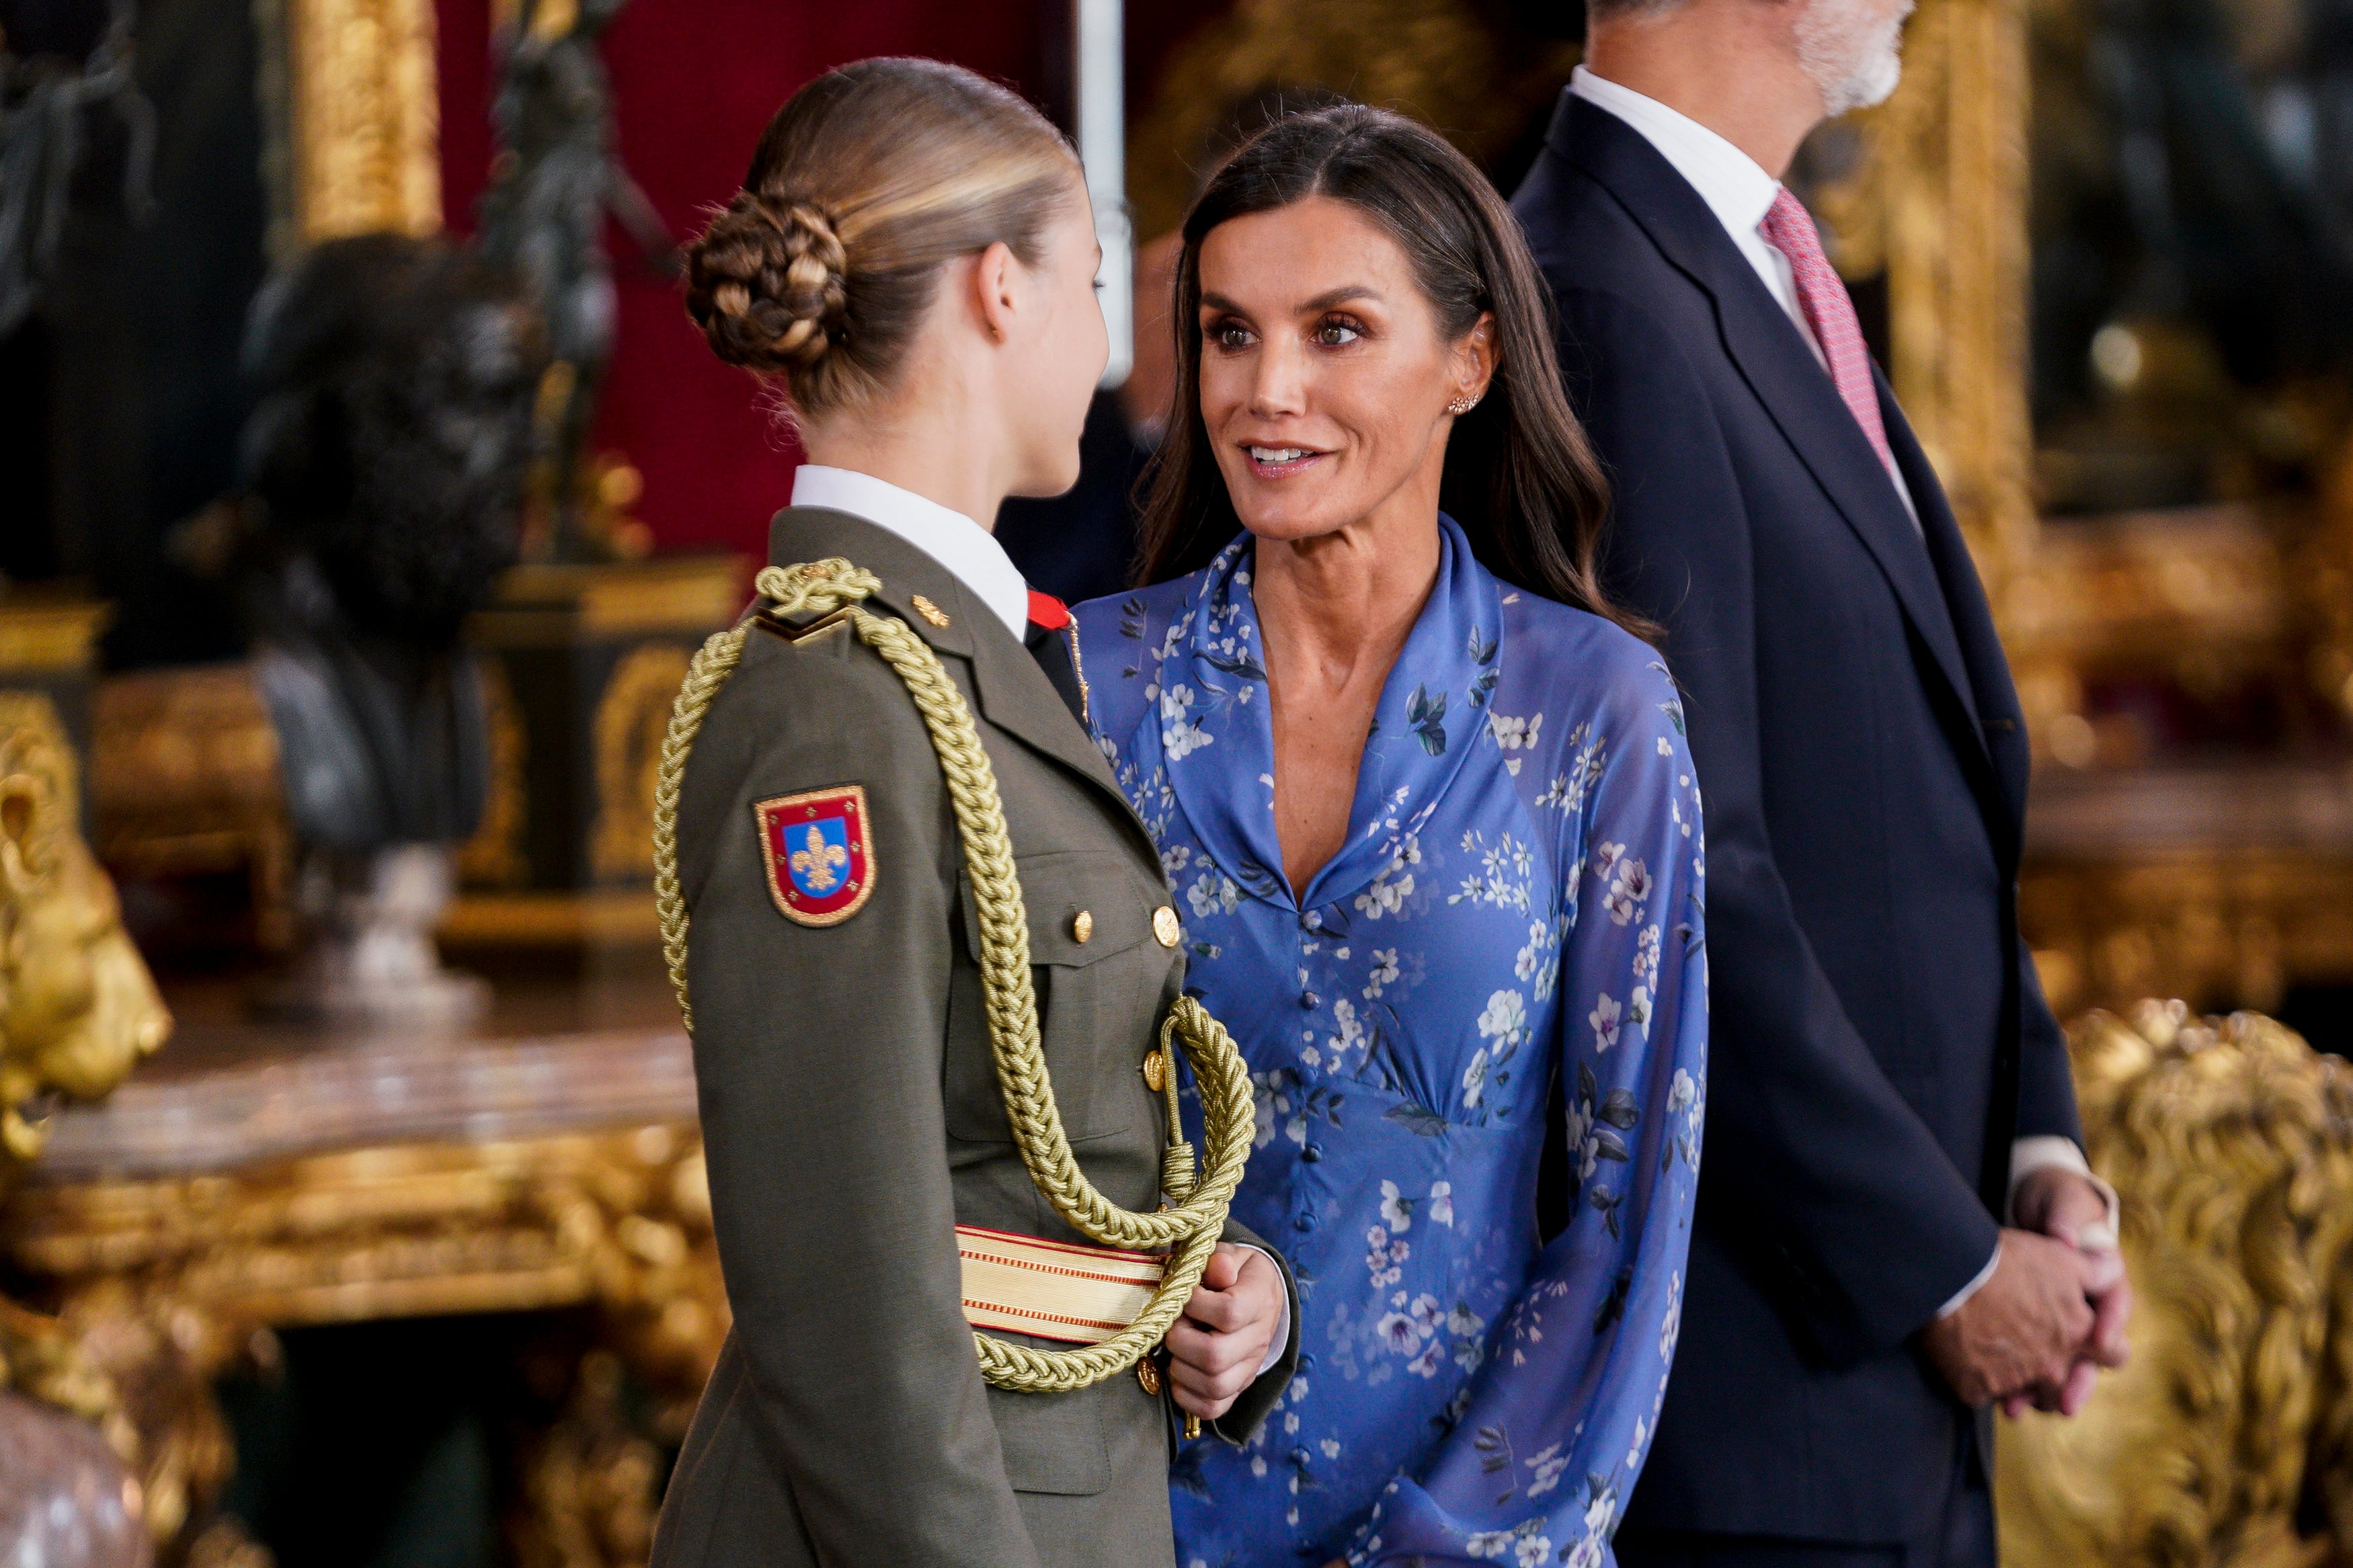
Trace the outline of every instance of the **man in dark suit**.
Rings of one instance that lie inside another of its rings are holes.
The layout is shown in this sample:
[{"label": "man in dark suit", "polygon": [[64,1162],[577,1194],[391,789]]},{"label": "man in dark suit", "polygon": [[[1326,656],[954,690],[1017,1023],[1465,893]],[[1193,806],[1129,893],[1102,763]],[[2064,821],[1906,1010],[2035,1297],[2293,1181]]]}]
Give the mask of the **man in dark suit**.
[{"label": "man in dark suit", "polygon": [[1559,300],[1563,369],[1615,487],[1611,585],[1663,626],[1707,804],[1713,1029],[1705,1157],[1680,1350],[1651,1458],[1617,1545],[1626,1568],[1672,1564],[1981,1565],[1995,1560],[1988,1474],[1993,1403],[2073,1411],[2099,1365],[2121,1362],[2128,1300],[2115,1247],[2113,1197],[2084,1164],[2066,1051],[2016,929],[2015,884],[2030,758],[2018,701],[1978,581],[1937,479],[1863,346],[1852,307],[1779,174],[1816,123],[1892,91],[1906,0],[1590,0],[1587,58],[1514,203]]}]

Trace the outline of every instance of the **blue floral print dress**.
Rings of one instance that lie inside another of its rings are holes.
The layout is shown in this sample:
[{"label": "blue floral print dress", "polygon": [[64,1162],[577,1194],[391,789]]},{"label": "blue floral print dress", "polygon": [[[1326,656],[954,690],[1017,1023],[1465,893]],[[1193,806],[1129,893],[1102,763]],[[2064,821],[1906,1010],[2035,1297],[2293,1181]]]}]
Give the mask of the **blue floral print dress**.
[{"label": "blue floral print dress", "polygon": [[[1158,845],[1185,927],[1192,988],[1237,1037],[1257,1085],[1257,1147],[1234,1215],[1286,1251],[1300,1287],[1302,1354],[1282,1405],[1249,1446],[1196,1440],[1181,1452],[1172,1492],[1180,1568],[1466,1561],[1600,1568],[1656,1422],[1677,1333],[1704,1100],[1706,1023],[1700,808],[1675,689],[1653,651],[1605,620],[1504,585],[1474,560],[1461,529],[1445,517],[1439,579],[1382,693],[1359,775],[1346,844],[1296,900],[1283,875],[1272,810],[1272,730],[1247,536],[1194,576],[1078,608],[1079,646],[1096,740]],[[1535,1185],[1555,1074],[1564,1085],[1573,1223],[1546,1247],[1538,1237]]]}]

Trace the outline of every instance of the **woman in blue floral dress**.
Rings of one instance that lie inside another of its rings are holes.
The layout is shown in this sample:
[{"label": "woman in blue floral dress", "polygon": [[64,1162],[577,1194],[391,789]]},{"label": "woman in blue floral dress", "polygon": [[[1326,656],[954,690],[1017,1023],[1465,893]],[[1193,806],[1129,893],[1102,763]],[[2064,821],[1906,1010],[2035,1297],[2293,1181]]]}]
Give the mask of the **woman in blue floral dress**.
[{"label": "woman in blue floral dress", "polygon": [[[1234,1213],[1286,1248],[1301,1288],[1299,1371],[1276,1415],[1248,1446],[1197,1441],[1179,1458],[1174,1494],[1179,1566],[1488,1562],[1599,1568],[1645,1456],[1674,1347],[1700,1142],[1706,1026],[1700,812],[1676,692],[1657,656],[1605,599],[1590,565],[1607,496],[1556,372],[1542,288],[1508,212],[1477,171],[1436,136],[1396,116],[1348,105],[1276,121],[1215,177],[1187,221],[1177,283],[1178,392],[1144,527],[1146,575],[1169,581],[1077,611],[1081,679],[1096,738],[1161,851],[1192,953],[1191,984],[1236,1032],[1259,1085],[1258,1145]],[[1566,1169],[1544,1162],[1548,1109],[1566,1121]]]}]

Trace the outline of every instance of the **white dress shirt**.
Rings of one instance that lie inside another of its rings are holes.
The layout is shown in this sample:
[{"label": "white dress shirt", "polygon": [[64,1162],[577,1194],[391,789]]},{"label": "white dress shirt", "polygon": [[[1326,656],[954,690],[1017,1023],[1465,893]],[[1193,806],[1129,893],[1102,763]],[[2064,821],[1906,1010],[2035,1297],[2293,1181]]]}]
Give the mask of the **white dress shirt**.
[{"label": "white dress shirt", "polygon": [[[806,463],[796,470],[790,504],[837,510],[863,519],[902,538],[935,560],[998,616],[1017,641],[1026,643],[1029,621],[1028,583],[993,534],[970,518],[894,484],[859,471]],[[1288,1291],[1282,1295],[1276,1330],[1259,1371],[1261,1374],[1278,1363],[1289,1342]]]},{"label": "white dress shirt", "polygon": [[[1801,309],[1788,257],[1766,240],[1759,226],[1782,189],[1780,183],[1731,142],[1671,107],[1579,67],[1573,71],[1570,92],[1617,117],[1644,137],[1701,196],[1828,373],[1827,361]],[[2094,1183],[2106,1199],[2109,1213],[2107,1236],[2088,1240],[2114,1247],[2119,1201],[2111,1186],[2092,1174],[2081,1149],[2070,1139],[2048,1135],[2021,1138],[2012,1144],[2009,1187],[2013,1202],[2018,1186],[2035,1171],[2053,1166],[2076,1172]],[[1939,1309],[1938,1317],[1951,1314],[1989,1279],[2000,1258],[2000,1244],[1978,1275]],[[1891,473],[1901,499],[1917,526],[1916,508],[1901,475]]]},{"label": "white dress shirt", "polygon": [[970,518],[901,487],[859,471],[806,463],[795,472],[791,505],[829,509],[860,517],[902,538],[935,560],[998,616],[1017,641],[1026,641],[1029,616],[1028,584],[993,533]]},{"label": "white dress shirt", "polygon": [[[1800,305],[1789,259],[1764,237],[1760,226],[1783,187],[1745,152],[1715,132],[1666,105],[1577,66],[1572,75],[1570,92],[1619,118],[1646,139],[1702,197],[1828,374],[1828,362]],[[1900,499],[1917,527],[1916,507],[1901,474],[1888,469]]]}]

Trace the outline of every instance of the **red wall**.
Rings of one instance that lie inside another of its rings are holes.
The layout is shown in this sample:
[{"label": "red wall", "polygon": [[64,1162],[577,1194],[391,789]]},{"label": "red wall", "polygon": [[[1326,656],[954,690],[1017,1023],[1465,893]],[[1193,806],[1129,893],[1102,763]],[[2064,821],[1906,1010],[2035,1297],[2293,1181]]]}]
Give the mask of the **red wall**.
[{"label": "red wall", "polygon": [[[826,68],[878,53],[925,54],[964,64],[1038,96],[1045,70],[1048,0],[634,0],[607,34],[605,51],[615,86],[620,155],[677,236],[686,237],[738,187],[760,130],[791,91]],[[675,289],[632,267],[627,240],[612,236],[619,290],[618,340],[595,444],[625,454],[646,476],[639,512],[664,549],[725,548],[765,554],[766,519],[786,500],[795,451],[761,409],[750,378],[713,359],[683,312]],[[489,164],[490,0],[438,0],[445,204],[451,229],[469,233]]]}]

